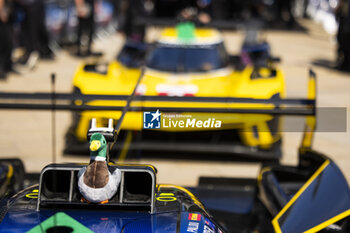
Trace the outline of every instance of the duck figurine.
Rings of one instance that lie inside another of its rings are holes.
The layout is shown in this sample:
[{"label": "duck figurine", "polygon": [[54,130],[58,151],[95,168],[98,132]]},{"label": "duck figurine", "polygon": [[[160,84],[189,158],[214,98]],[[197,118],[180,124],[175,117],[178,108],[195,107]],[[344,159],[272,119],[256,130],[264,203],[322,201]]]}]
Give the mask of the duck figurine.
[{"label": "duck figurine", "polygon": [[112,175],[108,168],[108,165],[106,160],[107,156],[107,143],[105,137],[100,133],[95,133],[91,135],[90,142],[90,162],[88,166],[81,168],[78,174],[78,186],[79,190],[83,197],[81,200],[90,203],[98,203],[103,204],[107,203],[116,193],[121,179],[121,173],[119,169],[115,169]]}]

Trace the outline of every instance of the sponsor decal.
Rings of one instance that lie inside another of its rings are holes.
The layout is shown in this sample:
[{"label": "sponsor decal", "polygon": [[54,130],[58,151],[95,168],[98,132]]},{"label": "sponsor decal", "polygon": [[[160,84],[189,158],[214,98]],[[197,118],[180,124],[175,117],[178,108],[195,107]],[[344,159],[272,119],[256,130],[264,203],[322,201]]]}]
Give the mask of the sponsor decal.
[{"label": "sponsor decal", "polygon": [[195,118],[190,115],[186,115],[171,113],[160,113],[159,109],[155,112],[143,112],[143,129],[159,129],[163,128],[164,129],[179,128],[179,129],[183,128],[187,128],[198,129],[196,128],[204,129],[217,128],[221,128],[222,122],[221,120],[217,120],[214,118],[205,118],[199,119]]},{"label": "sponsor decal", "polygon": [[188,215],[188,220],[196,221],[200,221],[201,219],[201,214],[191,213]]},{"label": "sponsor decal", "polygon": [[187,228],[187,232],[196,233],[198,232],[199,224],[199,222],[194,222],[190,221],[188,224]]},{"label": "sponsor decal", "polygon": [[180,233],[203,233],[204,229],[204,220],[205,220],[203,215],[199,213],[188,213],[184,212],[180,214],[182,215],[181,216]]},{"label": "sponsor decal", "polygon": [[205,218],[205,225],[209,226],[212,230],[215,230],[216,228],[215,224],[207,218]]},{"label": "sponsor decal", "polygon": [[198,91],[198,87],[195,85],[190,84],[182,85],[172,85],[164,84],[160,84],[156,86],[156,90],[159,96],[175,96],[179,97],[188,96],[194,96]]},{"label": "sponsor decal", "polygon": [[215,231],[207,225],[205,225],[204,228],[203,233],[215,233]]},{"label": "sponsor decal", "polygon": [[139,95],[145,95],[146,93],[147,88],[146,85],[142,84],[139,84],[136,90],[136,93],[134,94]]}]

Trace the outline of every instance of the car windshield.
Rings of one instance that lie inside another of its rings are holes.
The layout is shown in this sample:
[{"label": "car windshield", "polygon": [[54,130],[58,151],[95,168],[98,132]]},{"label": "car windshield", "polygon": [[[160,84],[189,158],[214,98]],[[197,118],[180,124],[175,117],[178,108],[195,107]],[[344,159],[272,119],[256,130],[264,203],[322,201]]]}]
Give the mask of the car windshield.
[{"label": "car windshield", "polygon": [[195,46],[191,45],[187,46],[180,46],[165,44],[157,44],[156,48],[152,51],[147,61],[147,66],[154,69],[162,71],[173,72],[205,72],[222,68],[228,66],[228,57],[226,53],[222,42],[218,44],[210,45],[200,45]]},{"label": "car windshield", "polygon": [[117,59],[119,61],[126,66],[132,68],[136,68],[142,66],[146,52],[146,46],[143,44],[127,44],[129,43],[125,44],[118,56]]}]

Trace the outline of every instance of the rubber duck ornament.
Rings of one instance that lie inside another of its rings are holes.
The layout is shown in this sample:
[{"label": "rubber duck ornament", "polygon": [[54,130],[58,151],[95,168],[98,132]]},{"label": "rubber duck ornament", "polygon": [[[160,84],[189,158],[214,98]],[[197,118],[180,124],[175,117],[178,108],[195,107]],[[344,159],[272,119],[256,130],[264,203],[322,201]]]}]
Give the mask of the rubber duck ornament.
[{"label": "rubber duck ornament", "polygon": [[96,128],[96,120],[92,119],[92,126],[88,134],[88,138],[90,138],[90,162],[88,166],[81,168],[78,174],[78,186],[79,190],[83,197],[81,202],[105,204],[116,194],[120,183],[121,177],[121,173],[119,169],[116,169],[111,173],[108,166],[108,145],[106,137],[110,140],[111,136],[113,139],[113,123],[112,119],[110,119],[108,128]]}]

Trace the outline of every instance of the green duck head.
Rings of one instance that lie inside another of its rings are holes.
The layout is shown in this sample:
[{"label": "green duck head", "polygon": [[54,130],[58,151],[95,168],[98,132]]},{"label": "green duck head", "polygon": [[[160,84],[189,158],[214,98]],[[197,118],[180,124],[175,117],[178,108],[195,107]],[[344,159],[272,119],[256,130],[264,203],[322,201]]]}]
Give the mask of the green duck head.
[{"label": "green duck head", "polygon": [[106,161],[107,153],[107,143],[105,137],[100,133],[95,133],[91,136],[90,141],[90,162],[96,161]]}]

